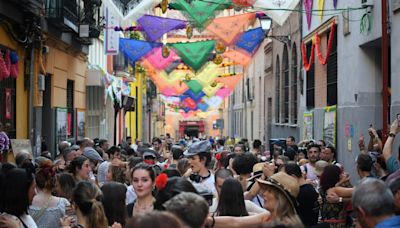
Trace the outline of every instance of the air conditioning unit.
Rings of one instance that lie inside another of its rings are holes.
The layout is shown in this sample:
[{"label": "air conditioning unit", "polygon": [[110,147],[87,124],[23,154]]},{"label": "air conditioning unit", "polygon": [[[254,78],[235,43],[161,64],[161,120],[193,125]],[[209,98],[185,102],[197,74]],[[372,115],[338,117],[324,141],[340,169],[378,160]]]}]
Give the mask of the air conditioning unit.
[{"label": "air conditioning unit", "polygon": [[374,1],[372,0],[361,0],[361,4],[363,8],[372,7],[374,5]]}]

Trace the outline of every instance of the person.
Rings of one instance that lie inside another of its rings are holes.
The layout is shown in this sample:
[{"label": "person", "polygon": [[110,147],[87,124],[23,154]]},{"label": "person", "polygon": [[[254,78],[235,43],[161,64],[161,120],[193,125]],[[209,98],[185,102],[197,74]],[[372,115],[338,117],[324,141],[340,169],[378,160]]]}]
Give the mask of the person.
[{"label": "person", "polygon": [[177,166],[177,168],[181,175],[182,176],[189,177],[192,172],[191,166],[189,162],[189,159],[187,158],[182,158],[178,161]]},{"label": "person", "polygon": [[89,161],[89,159],[83,156],[79,156],[74,158],[68,168],[69,172],[73,175],[75,182],[78,182],[84,180],[89,180],[90,178],[91,167]]},{"label": "person", "polygon": [[187,226],[193,228],[200,228],[205,226],[208,213],[208,204],[204,198],[194,193],[188,192],[182,192],[166,202],[165,207],[167,211],[172,213],[178,217]]},{"label": "person", "polygon": [[304,225],[308,227],[311,226],[317,225],[318,222],[319,210],[318,194],[312,185],[306,182],[306,181],[302,175],[300,167],[295,163],[289,163],[284,166],[284,172],[296,179],[300,187],[299,193],[297,197],[298,205],[298,210],[299,216]]},{"label": "person", "polygon": [[245,146],[242,144],[236,144],[233,149],[233,152],[237,155],[243,154],[245,151]]},{"label": "person", "polygon": [[126,183],[126,177],[125,170],[126,172],[126,167],[125,163],[117,159],[115,159],[109,164],[108,171],[106,178],[106,181],[115,181],[124,184]]},{"label": "person", "polygon": [[261,150],[262,144],[260,140],[259,139],[255,139],[253,142],[253,148],[251,152],[252,154],[258,158],[260,155],[261,157],[262,152]]},{"label": "person", "polygon": [[64,216],[66,212],[66,208],[70,206],[69,201],[65,198],[57,197],[52,195],[52,191],[54,187],[54,183],[55,173],[54,169],[50,161],[46,163],[41,165],[36,173],[35,178],[36,183],[37,193],[33,199],[32,203],[29,208],[29,213],[33,218],[38,227],[48,228],[53,227],[60,227],[60,219]]},{"label": "person", "polygon": [[155,199],[152,194],[153,189],[155,186],[155,173],[152,167],[144,163],[140,163],[134,167],[131,173],[131,183],[135,191],[137,198],[133,203],[127,205],[128,217],[131,217],[135,215],[138,215],[153,211]]},{"label": "person", "polygon": [[121,158],[121,150],[119,147],[113,146],[106,150],[106,154],[108,155],[109,159],[108,161],[106,160],[101,163],[98,167],[97,171],[97,181],[100,187],[101,186],[102,186],[106,180],[107,174],[108,174],[108,170],[110,163],[114,160],[120,160]]},{"label": "person", "polygon": [[312,143],[307,146],[307,154],[308,160],[309,162],[303,166],[302,165],[302,170],[306,175],[306,179],[311,182],[315,182],[317,180],[317,176],[315,173],[315,167],[316,163],[319,159],[319,155],[321,150],[320,146],[314,143]]},{"label": "person", "polygon": [[99,146],[104,152],[108,150],[110,145],[109,144],[107,139],[100,139],[99,142]]},{"label": "person", "polygon": [[184,228],[183,224],[182,223],[176,216],[171,213],[163,211],[153,211],[146,214],[136,216],[129,219],[126,225],[124,226],[127,228],[141,228],[145,227],[150,228]]},{"label": "person", "polygon": [[394,197],[394,202],[396,209],[396,215],[400,215],[400,178],[397,178],[391,181],[391,182],[387,184],[389,187]]},{"label": "person", "polygon": [[364,178],[358,186],[355,187],[352,198],[353,207],[355,212],[356,222],[358,227],[369,228],[377,228],[400,227],[400,216],[395,216],[395,207],[393,194],[383,181],[373,178]]},{"label": "person", "polygon": [[108,225],[111,226],[116,222],[124,226],[128,217],[125,202],[126,194],[126,185],[116,182],[106,182],[101,188],[103,195],[102,201],[106,217],[107,217]]},{"label": "person", "polygon": [[328,145],[322,153],[321,151],[320,158],[320,159],[325,161],[329,163],[330,164],[337,165],[339,168],[343,168],[341,164],[336,161],[335,158],[336,150],[334,146],[330,145]]},{"label": "person", "polygon": [[159,157],[162,153],[162,140],[159,138],[155,137],[154,139],[153,137],[152,144],[152,148],[158,155]]},{"label": "person", "polygon": [[373,177],[372,173],[371,173],[374,163],[372,159],[369,155],[365,154],[361,154],[357,156],[356,164],[357,172],[360,178],[362,179],[366,177]]},{"label": "person", "polygon": [[98,164],[104,161],[103,159],[97,151],[92,147],[86,147],[85,149],[84,147],[83,153],[82,155],[89,159],[89,163],[91,168],[91,170],[89,174],[91,180],[94,182],[96,181],[95,173],[97,173],[97,168]]},{"label": "person", "polygon": [[321,175],[320,180],[320,195],[322,199],[321,210],[320,209],[321,215],[321,221],[330,225],[330,227],[346,227],[346,218],[345,203],[341,200],[336,203],[331,203],[327,201],[327,193],[329,189],[335,187],[340,180],[342,171],[338,166],[334,165],[327,165],[324,169]]},{"label": "person", "polygon": [[[91,228],[105,228],[109,226],[107,220],[102,203],[101,202],[102,196],[100,190],[95,185],[90,182],[86,181],[80,181],[76,186],[73,192],[72,199],[74,207],[76,212],[77,220],[78,227]],[[62,226],[64,228],[71,227],[72,222],[70,217],[67,217],[61,220]]]},{"label": "person", "polygon": [[[164,177],[165,185],[161,186],[161,185],[157,186],[157,190],[156,199],[154,203],[154,209],[157,210],[165,210],[165,206],[164,203],[176,195],[182,192],[192,192],[198,194],[197,190],[196,189],[191,182],[184,178],[178,177],[165,178],[167,176],[164,176]],[[158,178],[158,179],[162,178],[163,174],[156,178]]]},{"label": "person", "polygon": [[274,174],[265,180],[261,179],[257,179],[260,186],[263,197],[265,202],[264,206],[271,214],[273,218],[281,218],[290,217],[297,218],[300,220],[297,215],[297,204],[296,199],[298,195],[300,189],[296,179],[283,172],[279,172]]},{"label": "person", "polygon": [[35,195],[36,184],[32,170],[28,170],[11,166],[6,170],[3,164],[0,174],[0,214],[12,220],[18,224],[20,228],[38,228],[35,222],[28,212],[29,205],[31,204]]},{"label": "person", "polygon": [[249,184],[248,180],[251,176],[252,170],[253,172],[253,167],[257,162],[257,158],[251,153],[247,153],[236,156],[233,160],[232,165],[233,169],[238,176],[239,174],[238,178],[240,181],[242,185],[243,189],[243,191],[247,191],[248,189]]},{"label": "person", "polygon": [[[65,165],[68,166],[73,159],[77,156],[76,150],[73,147],[75,146],[63,149],[62,153],[64,161],[65,161]],[[78,148],[79,150],[79,147]]]},{"label": "person", "polygon": [[218,196],[219,198],[218,205],[215,212],[215,216],[236,216],[240,217],[250,215],[246,209],[242,186],[238,180],[231,178],[227,178],[229,179],[224,180],[221,190]]},{"label": "person", "polygon": [[172,157],[171,155],[170,158],[169,157],[167,162],[168,164],[168,168],[177,168],[178,161],[183,157],[183,152],[184,152],[179,145],[173,145],[171,148]]},{"label": "person", "polygon": [[190,165],[191,165],[192,173],[189,177],[192,182],[196,183],[200,183],[209,189],[213,194],[216,193],[214,179],[214,175],[207,168],[211,160],[211,152],[210,154],[211,146],[209,141],[200,141],[191,144],[188,149],[184,152],[184,156],[188,157]]},{"label": "person", "polygon": [[[399,160],[394,157],[392,153],[392,149],[395,137],[400,131],[399,122],[397,119],[391,124],[390,128],[390,132],[384,146],[383,151],[382,153],[386,162],[386,166],[389,173],[393,173],[396,171],[400,170],[400,165]],[[400,151],[400,146],[399,149]]]},{"label": "person", "polygon": [[291,146],[296,145],[295,138],[294,136],[290,136],[286,138],[286,144],[287,146]]},{"label": "person", "polygon": [[[130,157],[128,160],[128,167],[126,171],[126,180],[130,183],[132,183],[131,177],[131,173],[134,167],[138,164],[143,162],[143,159],[140,157]],[[129,184],[128,188],[127,186],[126,199],[126,205],[127,205],[134,202],[136,200],[137,196],[133,187],[132,184]]]},{"label": "person", "polygon": [[54,192],[56,196],[64,198],[68,200],[69,201],[71,201],[72,197],[72,193],[75,186],[75,182],[73,177],[71,174],[67,173],[58,173],[60,174],[56,174],[55,179]]}]

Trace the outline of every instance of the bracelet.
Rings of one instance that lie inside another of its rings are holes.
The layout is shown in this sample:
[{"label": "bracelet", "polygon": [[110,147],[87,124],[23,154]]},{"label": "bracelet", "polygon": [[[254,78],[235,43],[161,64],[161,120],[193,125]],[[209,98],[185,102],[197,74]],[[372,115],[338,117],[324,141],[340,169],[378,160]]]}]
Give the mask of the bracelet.
[{"label": "bracelet", "polygon": [[392,133],[389,133],[388,137],[389,136],[390,137],[395,138],[396,134]]}]

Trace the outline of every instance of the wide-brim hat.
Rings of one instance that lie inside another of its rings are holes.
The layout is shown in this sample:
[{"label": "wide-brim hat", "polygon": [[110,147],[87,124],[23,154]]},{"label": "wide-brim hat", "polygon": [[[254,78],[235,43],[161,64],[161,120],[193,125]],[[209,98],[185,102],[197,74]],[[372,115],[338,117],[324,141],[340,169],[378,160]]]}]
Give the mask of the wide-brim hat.
[{"label": "wide-brim hat", "polygon": [[263,171],[263,167],[265,163],[263,162],[259,162],[261,163],[257,163],[253,166],[252,175],[251,177],[246,180],[251,181],[252,181],[257,178],[260,178],[262,175]]},{"label": "wide-brim hat", "polygon": [[299,193],[300,189],[299,185],[296,179],[293,177],[283,172],[278,172],[265,180],[261,179],[257,179],[258,183],[259,183],[261,188],[265,186],[271,187],[277,190],[284,195],[295,212],[297,211],[297,203],[296,199]]}]

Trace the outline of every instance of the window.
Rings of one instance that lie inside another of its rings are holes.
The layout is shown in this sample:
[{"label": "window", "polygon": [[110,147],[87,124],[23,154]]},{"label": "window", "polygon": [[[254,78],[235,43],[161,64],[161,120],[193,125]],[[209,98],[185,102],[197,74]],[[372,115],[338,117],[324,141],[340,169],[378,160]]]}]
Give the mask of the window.
[{"label": "window", "polygon": [[[337,103],[337,40],[336,33],[335,33],[333,38],[333,42],[331,51],[327,64],[327,105],[329,106],[338,104]],[[330,33],[331,32],[328,32],[327,37],[329,37]]]},{"label": "window", "polygon": [[[10,77],[0,81],[0,118],[0,123],[2,126],[2,130],[5,131],[10,139],[15,139],[16,137],[16,97],[16,79]],[[0,55],[2,55],[1,51]]]},{"label": "window", "polygon": [[70,80],[67,80],[67,117],[69,121],[68,120],[67,132],[67,136],[68,138],[72,138],[74,135],[74,112],[74,81]]},{"label": "window", "polygon": [[275,86],[276,90],[275,91],[275,122],[278,123],[280,122],[280,65],[279,56],[277,56],[275,68]]},{"label": "window", "polygon": [[[315,64],[314,62],[311,66],[309,71],[307,72],[306,73],[306,105],[307,109],[313,109],[315,106]],[[306,47],[307,53],[307,59],[309,59],[312,45],[312,42],[309,42]]]},{"label": "window", "polygon": [[294,42],[292,49],[292,63],[291,82],[291,116],[290,114],[291,123],[296,124],[297,124],[297,76],[298,72],[297,53],[296,45]]},{"label": "window", "polygon": [[288,52],[286,44],[285,44],[283,52],[282,67],[283,80],[282,84],[283,96],[283,123],[288,123],[289,121],[289,67]]}]

